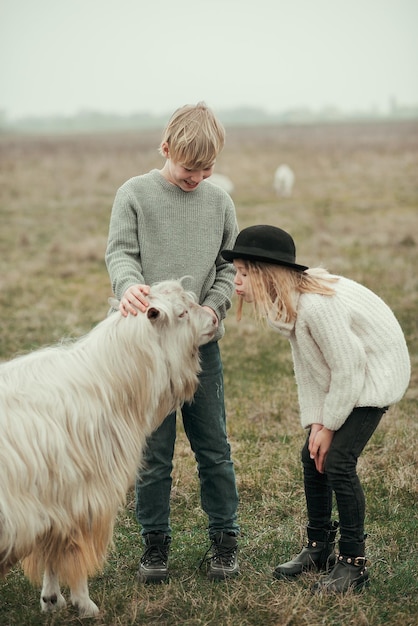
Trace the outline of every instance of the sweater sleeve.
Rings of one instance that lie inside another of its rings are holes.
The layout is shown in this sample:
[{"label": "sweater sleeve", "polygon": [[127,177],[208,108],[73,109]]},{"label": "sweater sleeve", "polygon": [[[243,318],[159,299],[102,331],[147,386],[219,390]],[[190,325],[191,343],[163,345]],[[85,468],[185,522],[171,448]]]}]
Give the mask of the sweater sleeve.
[{"label": "sweater sleeve", "polygon": [[137,215],[134,204],[134,200],[123,186],[117,191],[113,205],[111,215],[105,260],[115,297],[121,299],[127,288],[135,284],[146,283],[142,274],[138,235]]},{"label": "sweater sleeve", "polygon": [[235,270],[233,264],[225,261],[221,255],[221,250],[228,249],[233,247],[238,233],[238,228],[235,209],[232,200],[225,216],[225,225],[222,242],[216,261],[216,270],[215,279],[212,285],[207,292],[202,305],[211,307],[216,313],[219,320],[223,320],[226,316],[227,311],[231,306],[231,299],[234,288],[234,282]]},{"label": "sweater sleeve", "polygon": [[304,340],[298,347],[303,354],[299,368],[299,389],[302,396],[301,403],[303,407],[302,424],[306,426],[316,422],[334,431],[340,428],[356,405],[364,384],[367,357],[362,343],[353,330],[350,314],[337,297],[329,296],[315,296],[311,303],[312,309],[308,304],[304,316]]}]

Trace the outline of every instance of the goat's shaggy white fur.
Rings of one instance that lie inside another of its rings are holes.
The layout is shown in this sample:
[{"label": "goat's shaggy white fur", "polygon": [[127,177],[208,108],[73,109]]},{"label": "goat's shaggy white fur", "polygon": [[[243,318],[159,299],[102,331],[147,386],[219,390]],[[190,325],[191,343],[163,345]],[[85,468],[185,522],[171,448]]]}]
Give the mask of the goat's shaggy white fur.
[{"label": "goat's shaggy white fur", "polygon": [[198,383],[199,363],[199,346],[213,338],[215,328],[212,315],[195,303],[193,295],[186,292],[178,281],[165,281],[151,287],[148,313],[123,317],[118,311],[112,314],[81,339],[41,349],[0,365],[0,575],[4,575],[21,558],[25,573],[34,582],[42,580],[41,609],[48,612],[66,605],[60,591],[59,580],[70,585],[72,604],[77,605],[81,616],[97,615],[98,607],[89,599],[88,578],[103,565],[112,536],[115,518],[135,477],[146,438],[170,412],[185,401],[192,399]]}]

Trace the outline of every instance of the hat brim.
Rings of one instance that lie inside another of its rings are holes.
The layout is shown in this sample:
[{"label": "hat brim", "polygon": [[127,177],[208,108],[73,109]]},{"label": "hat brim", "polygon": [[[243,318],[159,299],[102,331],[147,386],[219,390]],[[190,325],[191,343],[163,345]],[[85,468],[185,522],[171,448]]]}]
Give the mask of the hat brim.
[{"label": "hat brim", "polygon": [[245,252],[244,251],[240,252],[238,248],[233,250],[222,250],[221,253],[222,257],[229,262],[231,262],[235,259],[241,259],[251,261],[255,261],[288,267],[297,271],[302,272],[309,269],[309,267],[297,264],[283,260],[266,256],[268,255],[253,254]]}]

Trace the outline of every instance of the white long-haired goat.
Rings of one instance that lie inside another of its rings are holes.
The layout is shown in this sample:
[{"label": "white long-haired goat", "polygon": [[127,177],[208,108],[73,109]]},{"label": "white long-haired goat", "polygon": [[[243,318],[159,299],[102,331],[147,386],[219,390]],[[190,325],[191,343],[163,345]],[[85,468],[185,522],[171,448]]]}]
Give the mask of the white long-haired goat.
[{"label": "white long-haired goat", "polygon": [[146,438],[173,409],[192,398],[197,387],[200,368],[198,347],[211,339],[215,331],[212,315],[195,303],[194,295],[186,292],[178,281],[165,281],[151,287],[148,312],[124,318],[118,311],[112,314],[81,339],[38,350],[0,365],[0,576],[21,559],[26,576],[35,582],[42,579],[41,607],[44,612],[64,607],[66,603],[60,591],[60,580],[69,585],[72,603],[78,607],[81,616],[95,616],[99,609],[89,596],[88,578],[103,566],[112,537],[115,518],[135,477]]},{"label": "white long-haired goat", "polygon": [[273,186],[275,190],[277,195],[283,197],[291,197],[295,180],[295,175],[292,169],[286,164],[281,164],[276,170],[274,176]]}]

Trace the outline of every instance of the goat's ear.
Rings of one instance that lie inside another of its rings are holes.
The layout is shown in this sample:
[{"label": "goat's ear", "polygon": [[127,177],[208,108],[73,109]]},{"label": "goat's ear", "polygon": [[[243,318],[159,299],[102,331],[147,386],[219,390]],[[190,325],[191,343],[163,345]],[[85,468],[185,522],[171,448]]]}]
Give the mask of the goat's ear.
[{"label": "goat's ear", "polygon": [[157,308],[153,307],[149,307],[147,310],[146,314],[149,320],[150,318],[151,322],[153,322],[160,316],[160,312]]}]

